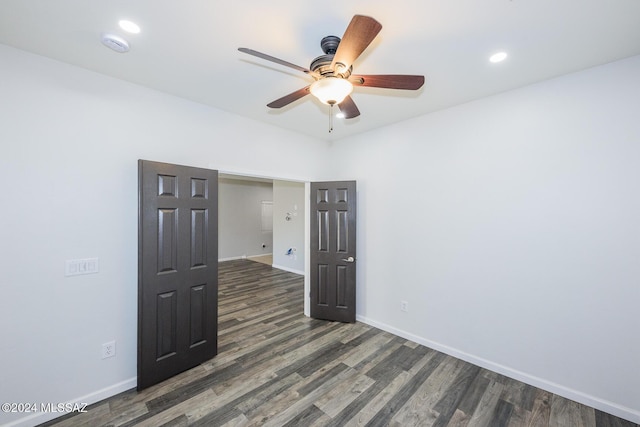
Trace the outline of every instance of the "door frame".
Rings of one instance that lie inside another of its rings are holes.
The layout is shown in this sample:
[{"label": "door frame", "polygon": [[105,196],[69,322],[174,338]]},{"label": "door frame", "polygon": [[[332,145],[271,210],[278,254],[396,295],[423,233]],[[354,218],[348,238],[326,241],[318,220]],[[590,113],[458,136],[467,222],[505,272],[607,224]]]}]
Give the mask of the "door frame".
[{"label": "door frame", "polygon": [[218,170],[218,174],[234,175],[239,177],[256,178],[303,183],[305,188],[304,195],[304,205],[305,209],[304,222],[304,243],[305,247],[304,266],[304,298],[303,296],[304,305],[303,312],[305,316],[310,317],[310,268],[311,264],[309,251],[311,239],[310,234],[310,192],[310,184],[312,180],[305,178],[285,176],[280,176],[268,175],[251,171],[224,168],[210,163],[207,168]]}]

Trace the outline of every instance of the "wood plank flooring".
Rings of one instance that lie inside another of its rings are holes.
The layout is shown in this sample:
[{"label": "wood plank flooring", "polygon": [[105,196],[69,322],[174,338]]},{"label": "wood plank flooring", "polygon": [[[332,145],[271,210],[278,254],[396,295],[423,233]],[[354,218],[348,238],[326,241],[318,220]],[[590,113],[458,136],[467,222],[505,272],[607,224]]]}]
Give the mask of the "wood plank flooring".
[{"label": "wood plank flooring", "polygon": [[249,260],[252,261],[261,263],[266,264],[270,266],[273,264],[273,256],[272,254],[269,254],[265,255],[248,257]]},{"label": "wood plank flooring", "polygon": [[514,426],[550,426],[639,427],[632,423],[481,368],[361,323],[345,324],[315,320],[303,316],[303,277],[248,260],[220,262],[219,317],[219,354],[212,360],[142,392],[128,391],[93,405],[88,413],[69,416],[43,425],[50,426],[305,426]]}]

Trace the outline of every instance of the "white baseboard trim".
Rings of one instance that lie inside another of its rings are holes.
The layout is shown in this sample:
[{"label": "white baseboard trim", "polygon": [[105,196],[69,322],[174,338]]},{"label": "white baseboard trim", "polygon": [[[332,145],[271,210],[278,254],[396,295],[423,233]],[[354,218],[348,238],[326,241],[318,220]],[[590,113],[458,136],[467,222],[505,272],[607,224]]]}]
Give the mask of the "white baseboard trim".
[{"label": "white baseboard trim", "polygon": [[[137,377],[132,378],[91,393],[80,398],[72,399],[67,402],[54,402],[57,403],[74,403],[90,405],[123,392],[131,389],[137,387]],[[45,422],[49,421],[68,414],[57,412],[39,412],[20,419],[16,420],[4,425],[6,427],[32,427]]]},{"label": "white baseboard trim", "polygon": [[285,266],[274,264],[272,264],[272,267],[275,268],[289,272],[301,275],[304,275],[305,273],[304,271],[290,268]]},{"label": "white baseboard trim", "polygon": [[218,259],[218,262],[222,262],[235,260],[244,259],[248,259],[265,256],[268,255],[272,255],[272,253],[263,253],[265,254],[247,255],[249,256],[245,255],[231,257],[221,258]]},{"label": "white baseboard trim", "polygon": [[635,423],[640,424],[640,411],[635,410],[552,382],[490,361],[459,350],[427,339],[357,314],[356,320],[430,348],[481,367],[506,376],[566,398],[589,406]]},{"label": "white baseboard trim", "polygon": [[246,259],[246,256],[237,256],[235,257],[220,258],[219,257],[218,262],[222,262],[235,260],[242,259]]},{"label": "white baseboard trim", "polygon": [[245,257],[249,259],[254,258],[265,256],[272,255],[272,253],[263,253],[265,254],[250,255]]}]

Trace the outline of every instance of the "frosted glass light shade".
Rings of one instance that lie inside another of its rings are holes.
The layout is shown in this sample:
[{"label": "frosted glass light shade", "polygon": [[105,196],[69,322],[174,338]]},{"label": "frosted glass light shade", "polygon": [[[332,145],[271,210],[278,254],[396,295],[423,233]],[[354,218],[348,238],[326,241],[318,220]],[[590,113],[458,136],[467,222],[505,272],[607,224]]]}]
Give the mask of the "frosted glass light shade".
[{"label": "frosted glass light shade", "polygon": [[346,79],[335,77],[327,77],[316,81],[310,86],[310,92],[322,102],[329,105],[336,104],[340,104],[353,90],[353,85]]}]

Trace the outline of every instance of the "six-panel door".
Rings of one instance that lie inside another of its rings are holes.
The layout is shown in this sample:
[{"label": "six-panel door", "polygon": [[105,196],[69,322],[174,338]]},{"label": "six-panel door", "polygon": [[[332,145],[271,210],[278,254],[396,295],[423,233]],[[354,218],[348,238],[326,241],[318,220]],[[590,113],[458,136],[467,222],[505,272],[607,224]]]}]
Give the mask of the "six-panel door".
[{"label": "six-panel door", "polygon": [[345,322],[355,322],[356,274],[356,181],[311,183],[311,245],[310,252],[311,266],[310,270],[311,298],[310,312],[311,317]]},{"label": "six-panel door", "polygon": [[212,358],[217,352],[217,287],[218,263],[217,230],[218,188],[217,171],[139,160],[139,213],[138,390],[150,386]]}]

